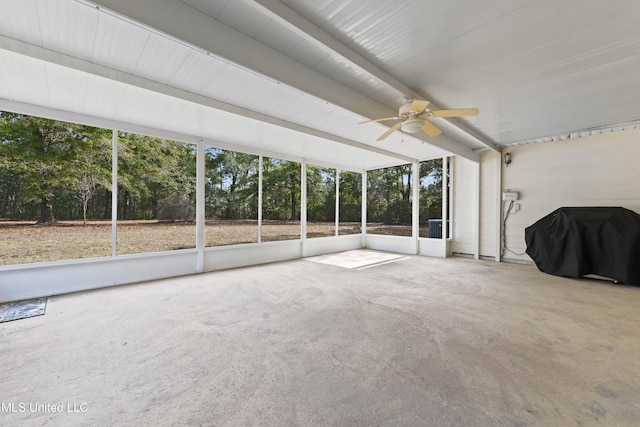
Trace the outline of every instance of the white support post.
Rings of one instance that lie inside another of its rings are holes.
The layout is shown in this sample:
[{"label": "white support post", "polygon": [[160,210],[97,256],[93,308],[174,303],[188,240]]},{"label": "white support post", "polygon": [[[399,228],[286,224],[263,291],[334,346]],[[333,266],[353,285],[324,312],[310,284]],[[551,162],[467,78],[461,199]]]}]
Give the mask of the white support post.
[{"label": "white support post", "polygon": [[447,236],[450,236],[450,224],[448,220],[449,216],[449,199],[448,190],[449,186],[448,173],[448,157],[443,157],[442,162],[442,172],[443,176],[442,181],[442,233],[441,237],[443,241],[443,247],[444,257],[448,256],[447,255]]},{"label": "white support post", "polygon": [[336,184],[335,205],[335,236],[339,236],[339,218],[340,212],[339,208],[340,186],[340,173],[339,169],[336,169],[336,176],[335,180]]},{"label": "white support post", "polygon": [[418,254],[419,252],[419,215],[420,181],[420,166],[418,162],[413,162],[412,165],[412,204],[412,249],[413,253]]},{"label": "white support post", "polygon": [[367,172],[365,169],[362,173],[361,204],[361,221],[362,243],[362,247],[366,249],[366,235],[367,213]]},{"label": "white support post", "polygon": [[307,221],[307,165],[306,158],[303,157],[301,165],[301,195],[300,218],[300,227],[301,249],[301,257],[305,257],[305,249],[304,251],[306,237]]},{"label": "white support post", "polygon": [[205,236],[205,173],[205,145],[203,139],[197,144],[196,159],[196,237],[197,261],[196,272],[204,272],[204,258]]},{"label": "white support post", "polygon": [[473,163],[474,175],[474,216],[473,220],[474,226],[474,259],[479,259],[480,253],[480,166],[479,162],[477,163]]},{"label": "white support post", "polygon": [[495,218],[496,222],[495,229],[495,262],[501,262],[502,245],[501,241],[502,237],[502,192],[502,154],[498,153],[496,168],[496,213]]},{"label": "white support post", "polygon": [[118,130],[113,128],[112,133],[112,189],[111,187],[112,195],[112,255],[113,257],[117,256],[117,224],[118,202]]},{"label": "white support post", "polygon": [[262,243],[262,215],[263,193],[263,156],[261,155],[259,156],[258,183],[258,210],[257,214],[258,226],[258,243]]},{"label": "white support post", "polygon": [[[455,196],[454,198],[455,190],[455,157],[447,157],[448,173],[448,207],[447,218],[449,221],[449,234],[451,240],[454,236],[455,226],[454,218]],[[447,256],[449,256],[449,248],[447,248]]]}]

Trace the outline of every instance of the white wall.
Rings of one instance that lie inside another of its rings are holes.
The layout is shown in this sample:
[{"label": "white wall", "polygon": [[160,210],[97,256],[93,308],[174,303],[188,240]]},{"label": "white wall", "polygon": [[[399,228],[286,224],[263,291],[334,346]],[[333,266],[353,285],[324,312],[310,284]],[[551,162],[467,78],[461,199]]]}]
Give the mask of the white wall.
[{"label": "white wall", "polygon": [[128,283],[138,282],[195,273],[197,265],[197,250],[182,250],[162,253],[127,255],[122,256],[41,263],[30,265],[19,265],[3,266],[0,272],[0,302],[21,300],[30,298],[48,296],[93,289]]},{"label": "white wall", "polygon": [[421,255],[435,257],[439,257],[444,258],[448,256],[448,250],[449,240],[442,239],[428,238],[419,238],[418,243],[418,254]]},{"label": "white wall", "polygon": [[[503,188],[519,191],[521,210],[508,218],[506,230],[507,245],[515,252],[520,253],[525,251],[524,229],[546,215],[560,207],[579,206],[621,206],[640,213],[640,130],[630,130],[563,141],[527,145],[511,147],[507,151],[512,155],[512,163],[507,167],[502,166],[502,174]],[[522,260],[531,261],[527,255],[517,256],[507,252],[504,259]]]},{"label": "white wall", "polygon": [[[198,273],[198,251],[194,249],[186,250],[139,254],[111,257],[19,265],[3,266],[0,270],[0,302],[15,301],[30,298],[56,295],[130,283]],[[303,249],[307,256],[361,248],[362,244],[361,234],[317,239],[295,240],[204,248],[204,271],[210,271],[301,258]]]},{"label": "white wall", "polygon": [[475,169],[476,165],[472,162],[463,158],[457,156],[452,158],[452,162],[453,166],[452,171],[453,198],[452,219],[453,227],[452,238],[450,244],[450,250],[453,255],[460,254],[464,254],[471,255],[475,254],[475,239],[474,235],[475,225],[475,208],[474,204],[476,187],[475,180]]},{"label": "white wall", "polygon": [[363,248],[361,234],[354,234],[352,235],[347,235],[324,237],[305,239],[303,246],[303,257],[307,257],[320,255],[335,252],[345,251],[359,249]]},{"label": "white wall", "polygon": [[500,195],[501,197],[500,184],[500,173],[501,154],[494,151],[485,151],[481,153],[480,164],[480,236],[479,256],[485,258],[494,258],[499,255],[500,250],[499,247],[500,242],[499,235]]},{"label": "white wall", "polygon": [[407,254],[415,254],[416,250],[413,238],[405,236],[395,236],[383,235],[367,234],[365,248],[369,249],[393,252]]},{"label": "white wall", "polygon": [[[480,168],[479,256],[495,258],[500,252],[500,228],[505,205],[499,201],[501,192],[508,189],[520,192],[521,211],[511,214],[507,222],[506,233],[507,245],[514,253],[525,253],[524,229],[558,208],[568,206],[621,206],[640,213],[640,130],[629,130],[569,140],[509,147],[503,151],[511,153],[512,163],[506,168],[499,153],[487,151],[481,153]],[[476,187],[475,164],[455,156],[453,172],[453,237],[450,244],[451,253],[474,255],[475,243],[474,191]],[[530,262],[530,257],[507,252],[503,259]]]}]

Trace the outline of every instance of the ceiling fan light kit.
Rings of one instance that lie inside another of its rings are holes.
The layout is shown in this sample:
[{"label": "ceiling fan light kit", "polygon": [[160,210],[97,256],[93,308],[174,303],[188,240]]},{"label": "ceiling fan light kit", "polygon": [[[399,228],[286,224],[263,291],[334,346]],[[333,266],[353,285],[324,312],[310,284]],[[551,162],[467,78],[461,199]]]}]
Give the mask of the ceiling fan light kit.
[{"label": "ceiling fan light kit", "polygon": [[401,130],[408,133],[415,133],[423,129],[424,125],[424,121],[421,119],[416,118],[412,118],[403,122],[401,126]]},{"label": "ceiling fan light kit", "polygon": [[450,109],[444,110],[430,110],[427,108],[430,102],[425,100],[413,100],[401,106],[399,109],[398,117],[391,117],[362,121],[361,123],[379,122],[393,120],[402,120],[391,127],[376,140],[381,141],[400,128],[403,132],[410,133],[416,133],[423,129],[429,136],[434,137],[442,133],[441,129],[427,119],[441,117],[452,117],[475,116],[479,112],[477,108]]}]

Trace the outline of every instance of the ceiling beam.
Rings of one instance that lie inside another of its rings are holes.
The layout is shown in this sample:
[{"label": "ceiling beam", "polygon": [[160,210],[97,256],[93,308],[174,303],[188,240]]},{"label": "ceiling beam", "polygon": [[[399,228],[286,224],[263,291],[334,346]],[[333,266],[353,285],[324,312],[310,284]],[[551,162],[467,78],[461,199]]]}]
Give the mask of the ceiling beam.
[{"label": "ceiling beam", "polygon": [[33,58],[125,84],[201,105],[274,125],[357,148],[409,162],[415,162],[414,158],[345,138],[284,120],[245,108],[240,107],[221,101],[161,83],[145,78],[90,62],[37,46],[0,35],[0,49],[6,50]]},{"label": "ceiling beam", "polygon": [[[232,63],[271,79],[276,83],[291,87],[367,118],[396,116],[397,110],[383,105],[299,62],[267,46],[178,0],[96,0],[91,3],[107,10],[124,19],[129,19]],[[424,142],[475,162],[479,162],[479,154],[463,144],[445,135],[435,138],[423,139],[413,134]]]},{"label": "ceiling beam", "polygon": [[[247,4],[262,12],[277,22],[285,26],[323,50],[346,61],[359,70],[365,73],[398,92],[398,94],[406,99],[431,99],[423,94],[418,93],[329,34],[309,21],[304,17],[277,0],[242,0]],[[444,119],[448,123],[486,147],[499,152],[499,148],[487,137],[481,134],[476,130],[456,119]],[[443,109],[433,103],[429,106],[432,110]]]},{"label": "ceiling beam", "polygon": [[362,71],[394,89],[405,99],[419,98],[419,96],[414,90],[407,86],[354,51],[326,32],[309,21],[305,18],[282,3],[278,0],[242,0],[247,4],[265,14],[323,50],[348,62]]}]

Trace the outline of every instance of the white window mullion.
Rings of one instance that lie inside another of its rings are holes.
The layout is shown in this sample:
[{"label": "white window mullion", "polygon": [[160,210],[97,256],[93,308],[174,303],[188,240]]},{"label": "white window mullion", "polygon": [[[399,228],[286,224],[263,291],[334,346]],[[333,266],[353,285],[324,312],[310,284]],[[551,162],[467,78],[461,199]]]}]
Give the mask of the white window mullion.
[{"label": "white window mullion", "polygon": [[336,171],[336,181],[335,210],[335,236],[339,236],[339,218],[340,212],[339,207],[340,187],[339,183],[340,179],[340,172],[337,168]]},{"label": "white window mullion", "polygon": [[204,258],[205,236],[205,178],[206,174],[205,165],[205,158],[204,141],[202,140],[197,144],[196,159],[196,248],[198,252],[197,265],[197,271],[200,272],[204,271]]},{"label": "white window mullion", "polygon": [[361,202],[361,221],[362,243],[362,247],[365,248],[366,246],[366,235],[367,213],[367,172],[365,169],[362,173],[362,177]]},{"label": "white window mullion", "polygon": [[117,256],[117,224],[118,202],[118,130],[113,128],[112,133],[112,255],[113,257]]},{"label": "white window mullion", "polygon": [[261,155],[259,156],[258,185],[258,210],[257,214],[258,224],[258,243],[262,243],[262,215],[263,193],[263,156]]}]

